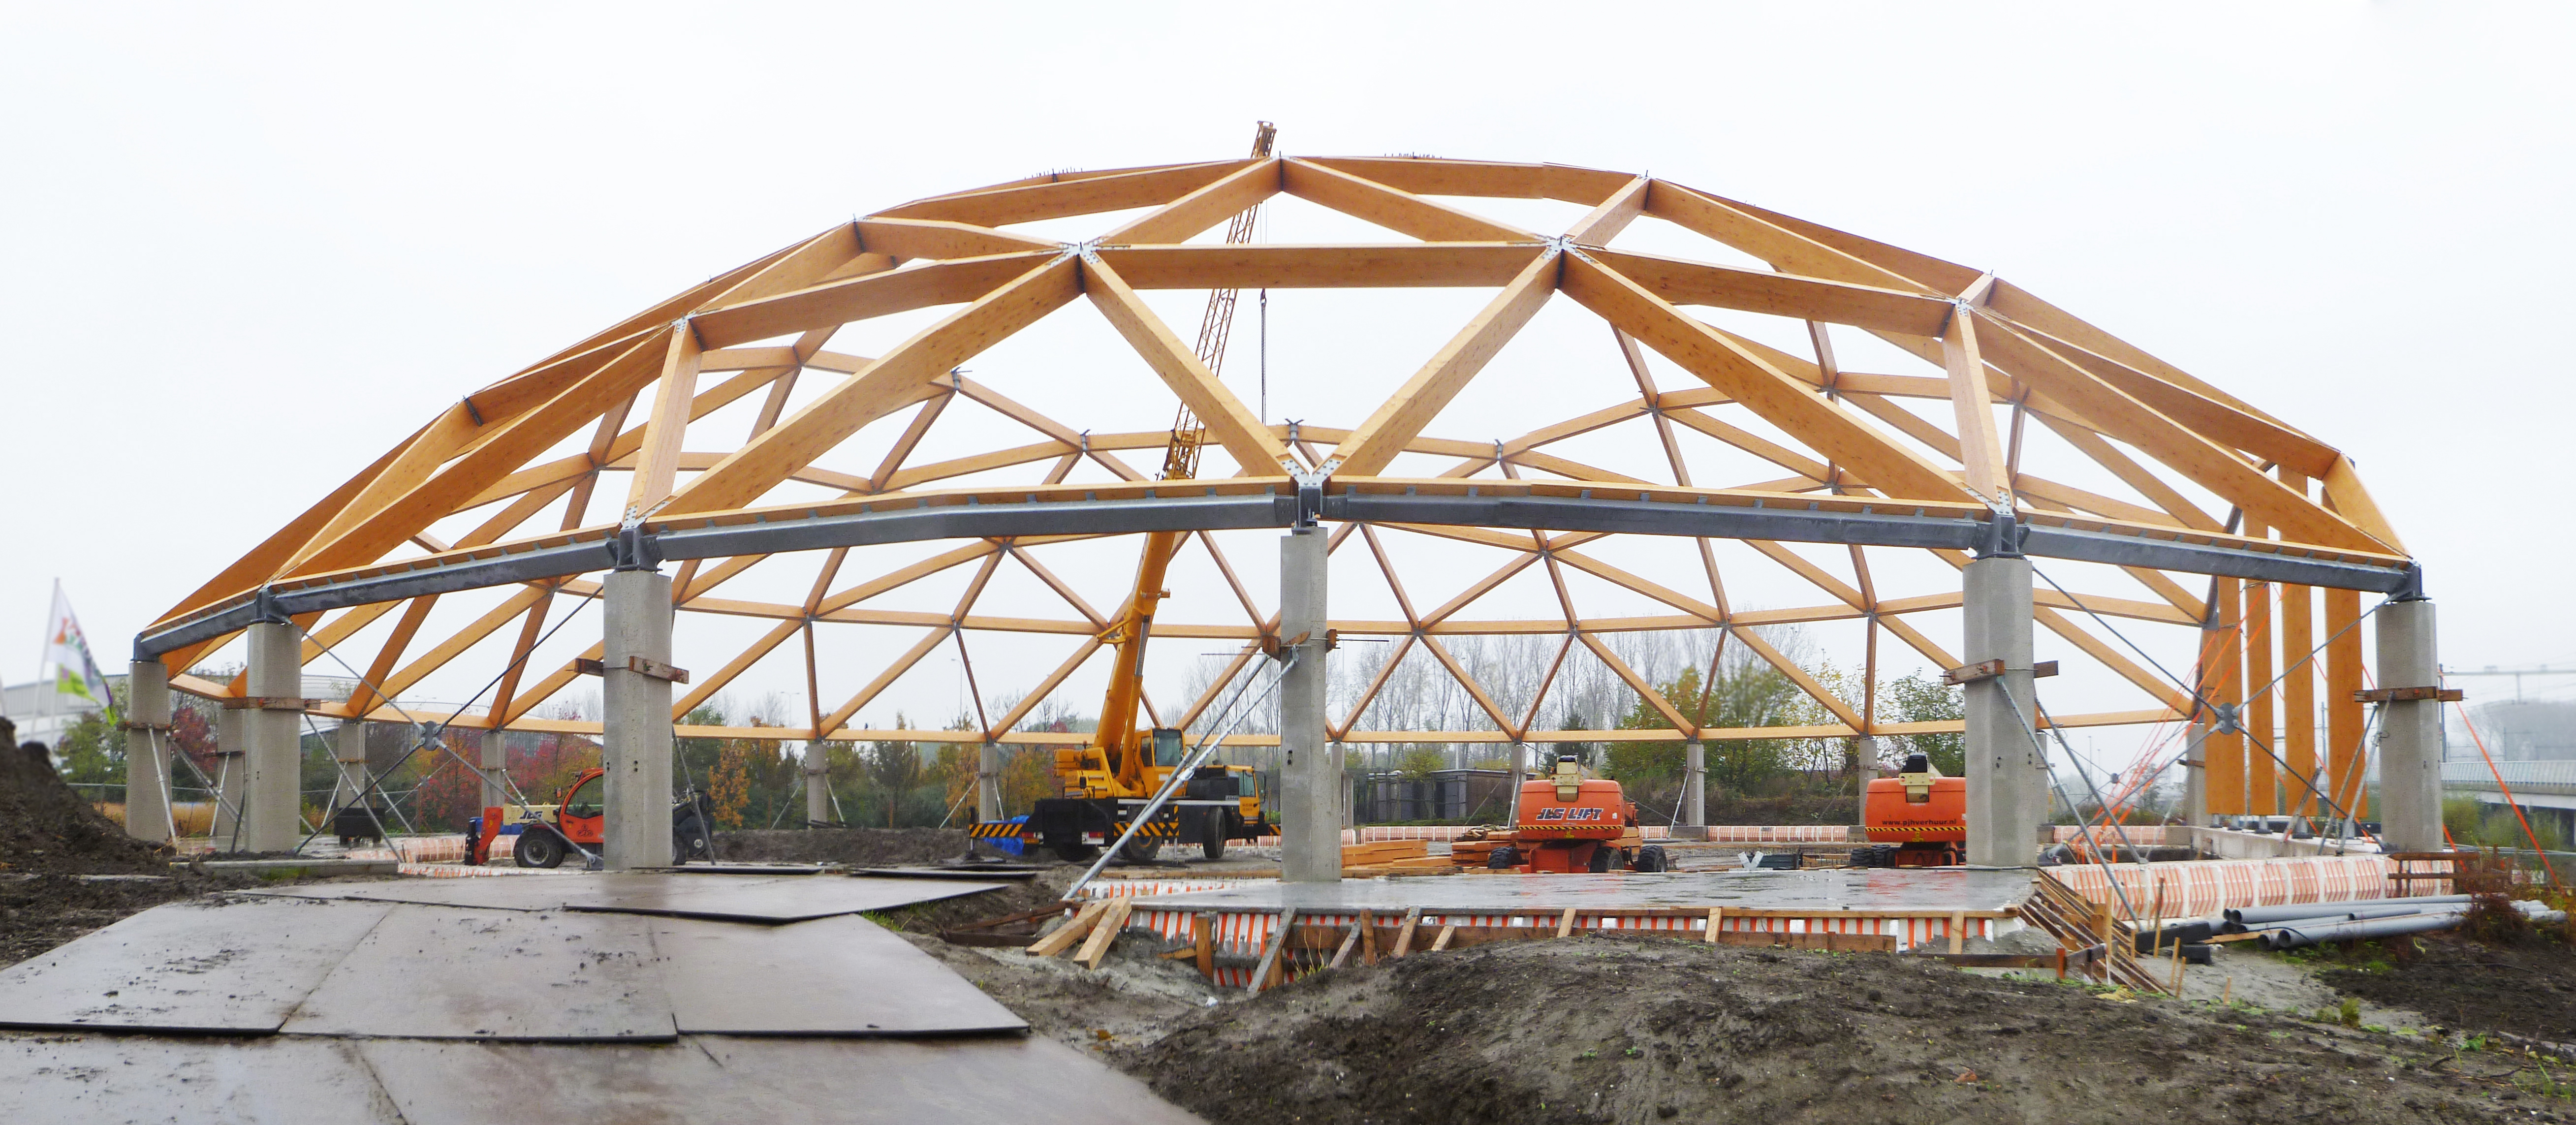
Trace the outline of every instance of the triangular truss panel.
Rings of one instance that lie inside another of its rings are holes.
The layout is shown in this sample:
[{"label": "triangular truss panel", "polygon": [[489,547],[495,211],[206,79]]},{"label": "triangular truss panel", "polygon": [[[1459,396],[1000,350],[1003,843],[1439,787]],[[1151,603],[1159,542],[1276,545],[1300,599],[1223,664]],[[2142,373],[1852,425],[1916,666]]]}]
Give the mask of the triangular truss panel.
[{"label": "triangular truss panel", "polygon": [[[1642,706],[1682,733],[1747,738],[1662,692],[1684,668],[1774,666],[1810,696],[1808,737],[1874,733],[1880,683],[1957,664],[1959,583],[1969,549],[1801,531],[1794,542],[1705,522],[1585,523],[1584,506],[1745,516],[1748,530],[1847,519],[2031,530],[2152,549],[2064,554],[2037,598],[2043,650],[2085,667],[2064,725],[2167,721],[2187,702],[2149,666],[2189,667],[2220,574],[2288,559],[2361,589],[2412,564],[2346,457],[2328,444],[2000,278],[1681,184],[1595,168],[1430,158],[1278,156],[1048,175],[904,203],[776,249],[466,395],[171,609],[142,639],[180,671],[225,663],[247,605],[288,606],[315,670],[379,684],[322,712],[398,719],[395,698],[465,696],[462,724],[586,731],[577,663],[597,656],[597,562],[421,593],[412,575],[484,573],[513,558],[577,557],[620,536],[843,522],[908,511],[1008,511],[970,533],[691,556],[673,565],[683,663],[698,673],[676,711],[722,696],[790,699],[774,738],[870,738],[902,707],[931,740],[1063,741],[1022,723],[1042,702],[1098,693],[1109,627],[1130,595],[1139,525],[1007,518],[1008,513],[1123,503],[1164,518],[1184,501],[1280,504],[1320,478],[1336,590],[1333,736],[1350,741],[1581,741]],[[1190,525],[1146,667],[1153,718],[1205,728],[1212,703],[1277,641],[1276,532],[1220,521]],[[1158,479],[1178,414],[1203,426],[1208,455],[1189,482]],[[1234,291],[1231,350],[1208,348],[1196,309]],[[246,686],[181,674],[183,690],[238,697]],[[1224,234],[1239,215],[1267,206],[1246,243]]]}]

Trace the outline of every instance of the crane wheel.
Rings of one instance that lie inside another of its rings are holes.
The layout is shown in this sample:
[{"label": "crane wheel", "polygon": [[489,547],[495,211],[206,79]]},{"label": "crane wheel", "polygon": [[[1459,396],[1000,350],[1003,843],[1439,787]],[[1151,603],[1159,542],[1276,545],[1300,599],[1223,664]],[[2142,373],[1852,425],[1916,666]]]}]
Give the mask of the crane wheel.
[{"label": "crane wheel", "polygon": [[1204,858],[1212,861],[1223,859],[1232,827],[1232,818],[1224,810],[1212,810],[1202,818],[1202,834],[1201,845]]},{"label": "crane wheel", "polygon": [[1099,850],[1093,846],[1079,843],[1058,843],[1049,845],[1050,850],[1061,860],[1068,863],[1085,863],[1097,856]]},{"label": "crane wheel", "polygon": [[1141,864],[1153,862],[1159,854],[1160,844],[1157,840],[1140,834],[1130,840],[1119,851],[1120,858],[1130,863]]},{"label": "crane wheel", "polygon": [[562,841],[551,832],[532,828],[522,831],[514,847],[514,862],[521,867],[550,869],[560,866],[567,852]]}]

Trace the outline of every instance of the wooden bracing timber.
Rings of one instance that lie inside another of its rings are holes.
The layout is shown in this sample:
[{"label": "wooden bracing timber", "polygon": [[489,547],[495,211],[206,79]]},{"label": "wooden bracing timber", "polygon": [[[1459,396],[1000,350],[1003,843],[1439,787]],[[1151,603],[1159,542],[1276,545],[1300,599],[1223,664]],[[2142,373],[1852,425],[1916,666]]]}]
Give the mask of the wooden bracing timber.
[{"label": "wooden bracing timber", "polygon": [[[830,228],[696,286],[459,400],[168,611],[155,629],[191,620],[257,590],[605,538],[621,523],[716,525],[920,504],[1147,496],[1155,484],[1128,459],[1168,442],[1151,421],[1183,408],[1205,425],[1211,464],[1191,485],[1213,497],[1293,490],[1289,474],[1327,474],[1335,492],[1624,498],[1832,513],[1888,509],[2069,527],[2387,563],[2405,552],[2343,453],[1991,274],[1646,176],[1573,167],[1441,159],[1268,156],[1038,177],[917,200]],[[1569,659],[1605,666],[1673,727],[1619,739],[1835,737],[1958,729],[1880,716],[1883,653],[1952,668],[1956,584],[1906,589],[1894,548],[1684,537],[1689,563],[1659,573],[1637,560],[1635,533],[1341,521],[1331,546],[1357,539],[1397,616],[1335,618],[1341,637],[1388,639],[1386,670],[1329,723],[1336,741],[1590,741],[1606,732],[1543,730],[1549,687]],[[674,585],[684,665],[701,675],[674,707],[682,715],[771,661],[791,664],[807,698],[783,726],[683,728],[690,734],[785,739],[882,737],[858,717],[935,653],[983,651],[992,639],[1048,640],[1066,655],[1035,683],[974,684],[970,730],[904,732],[911,740],[1069,745],[1083,736],[1022,728],[1050,692],[1100,661],[1119,583],[1064,578],[1095,533],[1056,532],[951,541],[895,558],[851,547],[687,561]],[[2127,565],[2081,575],[2131,589],[2039,590],[2039,624],[2139,696],[2131,708],[2050,717],[2065,726],[2174,721],[2194,704],[2107,634],[2104,622],[2225,632],[2195,674],[2227,706],[2277,666],[2328,678],[2326,746],[2294,733],[2287,772],[2351,803],[2361,716],[2342,685],[2359,677],[2355,594],[2330,588],[2312,625],[2310,587],[2220,579]],[[463,684],[496,683],[460,725],[592,733],[597,720],[551,713],[598,633],[566,629],[561,653],[538,643],[599,593],[595,578],[571,574],[497,588],[414,595],[302,619],[314,672],[353,669],[372,684],[322,714],[399,720],[392,700],[451,668]],[[1150,307],[1161,290],[1476,287],[1491,295],[1429,355],[1326,417],[1290,423],[1261,416],[1240,384],[1222,381]],[[1816,721],[1793,727],[1705,727],[1705,700],[1668,699],[1607,642],[1623,631],[1716,630],[1814,696]],[[1050,316],[1098,316],[1150,384],[1111,394],[1125,414],[1060,418],[1005,395],[1000,371],[968,378],[972,360]],[[1445,413],[1560,293],[1559,312],[1598,318],[1597,372],[1567,372],[1559,394],[1521,401],[1513,435],[1441,434]],[[1163,720],[1194,722],[1275,635],[1274,594],[1242,579],[1218,536],[1199,530],[1179,542],[1174,582],[1203,581],[1216,614],[1156,616],[1149,635],[1212,641],[1233,655],[1216,688],[1160,709]],[[1205,235],[1267,201],[1291,199],[1373,225],[1404,241],[1322,244],[1209,242]],[[1436,665],[1473,703],[1473,730],[1374,729],[1370,709],[1399,662]],[[1482,683],[1457,640],[1511,634],[1559,638],[1535,695]],[[1763,625],[1857,624],[1847,680],[1829,684],[1760,637]],[[1479,199],[1551,200],[1580,214],[1555,232],[1479,214]],[[1726,579],[1748,566],[1815,592],[1796,604],[1745,605]],[[1847,346],[1874,337],[1921,365],[1890,373],[1848,370],[1834,352],[1838,330]],[[910,314],[866,357],[825,349],[844,326]],[[1064,242],[1018,225],[1124,212],[1090,242]],[[178,644],[164,655],[183,674],[235,642],[236,633]],[[691,652],[691,621],[744,620],[722,647]],[[2212,811],[2270,802],[2213,778]],[[997,584],[1033,589],[1044,608],[993,606]],[[247,686],[180,674],[181,690],[239,697]],[[2210,757],[2241,770],[2247,749],[2221,736]],[[2305,680],[2280,705],[2304,715],[2317,698]],[[1701,240],[1713,261],[1672,250],[1674,236]],[[2318,661],[2291,650],[2336,636]],[[2043,439],[2060,466],[2034,472]]]}]

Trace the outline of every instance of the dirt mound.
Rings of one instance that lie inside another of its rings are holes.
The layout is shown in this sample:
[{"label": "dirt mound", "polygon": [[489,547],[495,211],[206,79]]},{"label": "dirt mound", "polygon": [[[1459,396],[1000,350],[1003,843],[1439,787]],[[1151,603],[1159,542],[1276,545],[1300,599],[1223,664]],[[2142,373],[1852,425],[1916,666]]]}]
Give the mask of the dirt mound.
[{"label": "dirt mound", "polygon": [[1155,1044],[1113,1051],[1112,1060],[1168,1098],[1218,1120],[1293,1115],[1306,1122],[1760,1121],[1813,1122],[1973,1120],[1998,1123],[2161,1119],[2326,1120],[2355,1123],[2495,1120],[2499,1099],[2523,1097],[2506,1082],[2424,1070],[2449,1052],[2418,1040],[2326,1027],[2248,1011],[2162,1001],[2108,1002],[2079,987],[1976,976],[1896,955],[1804,953],[1601,936],[1491,945],[1333,972],[1185,1017]]},{"label": "dirt mound", "polygon": [[106,880],[61,874],[24,876],[0,875],[0,967],[32,957],[152,906],[185,898],[225,885],[225,881],[198,877],[134,878]]},{"label": "dirt mound", "polygon": [[2555,1042],[2576,1043],[2576,951],[2554,941],[2533,940],[2512,945],[2484,944],[2448,935],[2426,935],[2420,939],[2355,944],[2328,954],[2339,965],[2318,975],[2335,989],[2381,1005],[2415,1010],[2450,1029],[2469,1032],[2496,1031]]},{"label": "dirt mound", "polygon": [[166,857],[149,845],[134,840],[75,794],[39,752],[24,752],[16,746],[14,725],[0,718],[0,871],[20,873],[167,874]]},{"label": "dirt mound", "polygon": [[[856,866],[933,864],[967,855],[972,841],[964,830],[924,828],[886,829],[864,828],[819,828],[718,832],[715,837],[717,853],[721,860],[762,862],[839,863]],[[981,848],[977,853],[989,857],[1000,854]]]}]

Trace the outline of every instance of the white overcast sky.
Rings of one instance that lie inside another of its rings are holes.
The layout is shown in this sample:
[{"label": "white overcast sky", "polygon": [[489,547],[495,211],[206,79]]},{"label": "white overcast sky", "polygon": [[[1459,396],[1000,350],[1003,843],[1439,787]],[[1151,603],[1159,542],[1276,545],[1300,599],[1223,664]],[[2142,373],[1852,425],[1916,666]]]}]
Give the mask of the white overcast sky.
[{"label": "white overcast sky", "polygon": [[104,663],[116,667],[136,629],[458,396],[699,279],[865,210],[1036,172],[1237,156],[1254,118],[1278,121],[1289,152],[1545,160],[1651,173],[1997,272],[2348,451],[2428,571],[2452,665],[2576,663],[2562,581],[2576,538],[2558,495],[2570,477],[2568,322],[2576,25],[2566,5],[2390,4],[1203,5],[14,5],[0,11],[1,325],[20,352],[1,377],[0,677],[33,676],[51,581],[65,581]]}]

